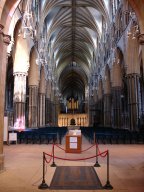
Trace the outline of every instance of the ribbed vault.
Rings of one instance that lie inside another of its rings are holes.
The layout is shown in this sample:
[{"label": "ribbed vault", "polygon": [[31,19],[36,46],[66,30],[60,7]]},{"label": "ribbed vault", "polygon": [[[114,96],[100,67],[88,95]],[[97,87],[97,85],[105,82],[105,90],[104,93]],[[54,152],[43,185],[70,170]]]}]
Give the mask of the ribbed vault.
[{"label": "ribbed vault", "polygon": [[[106,6],[103,0],[42,0],[42,10],[41,25],[42,23],[41,32],[46,38],[48,50],[50,45],[51,49],[51,54],[54,58],[55,72],[57,79],[59,83],[59,87],[61,92],[65,98],[76,95],[84,99],[85,89],[88,84],[88,77],[90,73],[94,52],[95,54],[97,42],[101,39],[103,22],[106,26],[109,21],[108,12]],[[75,68],[72,66],[76,65]]]}]

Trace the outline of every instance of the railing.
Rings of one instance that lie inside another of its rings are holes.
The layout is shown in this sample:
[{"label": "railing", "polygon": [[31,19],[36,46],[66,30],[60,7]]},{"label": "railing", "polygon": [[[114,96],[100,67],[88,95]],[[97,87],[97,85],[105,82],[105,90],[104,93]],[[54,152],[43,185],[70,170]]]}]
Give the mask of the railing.
[{"label": "railing", "polygon": [[[95,162],[94,167],[100,167],[100,164],[98,162],[98,157],[102,157],[103,158],[107,157],[107,177],[106,184],[102,187],[105,189],[112,190],[113,188],[113,187],[110,183],[110,178],[109,161],[109,150],[106,150],[102,152],[100,150],[97,143],[91,146],[86,149],[85,149],[81,152],[85,152],[89,150],[93,147],[95,146],[96,148],[96,154],[92,156],[84,158],[78,158],[76,159],[72,158],[68,158],[60,157],[55,155],[55,151],[54,148],[57,147],[64,151],[66,150],[57,145],[53,144],[51,153],[49,153],[43,152],[43,173],[42,182],[38,187],[38,188],[43,190],[44,189],[50,188],[49,187],[45,180],[45,163],[49,164],[51,161],[52,159],[53,161],[51,165],[51,167],[55,167],[57,166],[55,162],[55,159],[59,159],[65,161],[82,161],[94,158],[96,159],[96,164]],[[47,157],[47,155],[50,159],[48,161]]]}]

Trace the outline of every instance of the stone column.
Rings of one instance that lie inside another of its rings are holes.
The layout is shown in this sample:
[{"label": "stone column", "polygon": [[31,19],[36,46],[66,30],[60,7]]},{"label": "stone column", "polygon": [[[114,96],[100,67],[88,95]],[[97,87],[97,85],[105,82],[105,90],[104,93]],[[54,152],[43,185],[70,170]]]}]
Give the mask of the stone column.
[{"label": "stone column", "polygon": [[3,31],[4,25],[3,27],[0,23],[0,173],[4,168],[4,162],[3,145],[3,137],[4,121],[4,111],[5,95],[5,90],[6,74],[7,58],[7,46],[9,45],[10,41],[10,36],[3,34],[2,29]]},{"label": "stone column", "polygon": [[28,110],[29,108],[28,113],[29,111],[28,120],[28,124],[30,128],[33,127],[35,127],[35,129],[38,125],[38,94],[39,78],[39,67],[36,63],[37,53],[34,47],[31,49],[30,56],[30,67],[28,73],[28,78],[29,94],[29,100],[28,105],[29,103]]},{"label": "stone column", "polygon": [[59,103],[58,96],[55,96],[55,100],[54,104],[55,110],[54,122],[55,126],[58,126],[58,121],[59,107]]},{"label": "stone column", "polygon": [[45,126],[45,106],[46,90],[46,84],[45,75],[44,68],[42,65],[41,72],[41,73],[39,85],[38,101],[38,123],[40,127]]},{"label": "stone column", "polygon": [[[14,127],[20,129],[24,129],[25,127],[25,113],[26,95],[26,78],[28,74],[29,64],[29,49],[28,45],[27,40],[23,38],[22,34],[20,34],[15,36],[15,44],[14,49],[15,47],[14,54],[14,63],[13,68],[14,74],[13,72],[14,78],[14,99],[13,97],[14,105]],[[18,27],[22,27],[21,26],[20,22]]]},{"label": "stone column", "polygon": [[126,57],[127,65],[126,76],[127,80],[128,94],[128,99],[129,115],[130,127],[131,131],[134,131],[138,129],[139,117],[139,101],[140,87],[139,78],[140,74],[139,55],[139,43],[142,43],[142,39],[140,37],[138,43],[138,39],[136,38],[137,37],[133,38],[133,35],[136,31],[135,26],[132,26],[131,28],[131,32],[128,38],[127,53]]},{"label": "stone column", "polygon": [[121,126],[121,87],[112,87],[112,104],[113,108],[111,109],[113,109],[112,113],[112,117],[113,127],[116,128],[120,128]]},{"label": "stone column", "polygon": [[54,86],[55,85],[51,84],[51,89],[50,102],[50,113],[51,125],[54,126],[55,124],[55,93]]},{"label": "stone column", "polygon": [[52,92],[51,87],[51,81],[49,78],[46,85],[46,110],[45,108],[46,112],[46,117],[45,118],[46,124],[51,125],[52,119],[51,112],[52,114],[51,105],[51,98],[50,100],[51,96],[51,90]]},{"label": "stone column", "polygon": [[30,129],[32,127],[37,127],[37,123],[38,119],[37,118],[38,102],[38,86],[32,85],[30,85],[29,88],[29,125]]},{"label": "stone column", "polygon": [[111,94],[104,94],[104,126],[111,126],[111,104],[112,106],[111,99]]},{"label": "stone column", "polygon": [[48,124],[49,126],[50,122],[50,111],[51,113],[50,106],[50,99],[48,98],[46,98],[46,109],[44,110],[46,110],[45,114],[46,112],[46,117],[45,118],[46,124]]},{"label": "stone column", "polygon": [[101,98],[100,100],[99,98],[97,105],[98,109],[97,114],[97,116],[99,112],[99,115],[100,125],[104,125],[104,105],[103,98]]},{"label": "stone column", "polygon": [[106,67],[105,75],[104,78],[103,82],[104,86],[104,94],[103,98],[104,106],[104,126],[111,126],[111,112],[112,102],[111,89],[110,76],[110,72],[108,67]]},{"label": "stone column", "polygon": [[52,120],[52,125],[54,126],[58,126],[58,119],[59,109],[59,105],[58,96],[56,94],[56,90],[54,90],[56,89],[52,90],[51,95],[52,93],[51,97],[52,101],[51,99],[51,106]]},{"label": "stone column", "polygon": [[[99,82],[98,90],[98,94],[97,107],[98,111],[97,109],[97,116],[99,116],[99,120],[100,125],[104,125],[104,102],[103,98],[104,100],[103,95],[103,84],[101,79]],[[99,112],[99,115],[98,114]]]},{"label": "stone column", "polygon": [[46,96],[45,103],[45,124],[48,125],[49,124],[48,115],[48,98]]},{"label": "stone column", "polygon": [[53,123],[51,123],[53,127],[55,124],[55,106],[54,101],[51,101],[51,115],[52,119],[51,117],[52,121],[51,122]]},{"label": "stone column", "polygon": [[14,75],[14,127],[18,129],[24,129],[25,127],[25,110],[26,94],[26,79],[27,73],[21,72],[15,72]]},{"label": "stone column", "polygon": [[143,64],[144,66],[144,34],[140,34],[138,37],[139,45],[140,43],[142,50],[142,54]]},{"label": "stone column", "polygon": [[130,74],[126,76],[127,80],[128,94],[128,103],[130,119],[130,128],[133,132],[134,131],[138,129],[139,111],[139,95],[138,97],[139,91],[139,75],[137,74]]},{"label": "stone column", "polygon": [[113,66],[111,70],[111,74],[112,90],[112,116],[111,114],[112,118],[112,126],[115,128],[121,128],[121,98],[122,82],[122,75],[121,62],[119,58],[120,58],[118,49],[115,54],[116,57],[114,61]]},{"label": "stone column", "polygon": [[39,117],[39,126],[42,127],[40,126],[45,126],[45,93],[39,93],[39,107],[38,111]]},{"label": "stone column", "polygon": [[95,109],[95,105],[93,96],[90,96],[89,103],[89,125],[92,126],[94,125],[94,121]]},{"label": "stone column", "polygon": [[53,103],[50,98],[49,105],[49,115],[50,125],[54,124],[53,123]]},{"label": "stone column", "polygon": [[[142,82],[141,84],[141,106],[142,104],[141,108],[140,121],[140,129],[144,130],[144,86]],[[138,37],[138,40],[142,50],[142,54],[143,68],[144,70],[144,32],[142,35],[141,33]],[[144,71],[143,72],[144,74]]]}]

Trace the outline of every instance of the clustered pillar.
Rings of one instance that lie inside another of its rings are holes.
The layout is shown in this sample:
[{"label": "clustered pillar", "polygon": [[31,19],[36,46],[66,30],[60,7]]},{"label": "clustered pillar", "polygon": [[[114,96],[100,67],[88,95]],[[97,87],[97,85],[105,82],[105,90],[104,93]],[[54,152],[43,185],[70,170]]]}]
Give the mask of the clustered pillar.
[{"label": "clustered pillar", "polygon": [[111,94],[104,94],[104,126],[111,126],[111,103],[112,105],[111,100]]},{"label": "clustered pillar", "polygon": [[4,27],[4,26],[0,24],[0,59],[1,57],[0,64],[0,86],[1,90],[0,91],[0,142],[0,173],[4,168],[4,161],[3,144],[3,140],[4,128],[3,130],[4,124],[4,108],[5,94],[5,90],[6,74],[7,58],[8,58],[7,51],[7,47],[9,44],[11,39],[9,35],[5,35],[2,31]]},{"label": "clustered pillar", "polygon": [[137,38],[133,38],[133,33],[135,33],[135,29],[136,30],[134,26],[131,27],[131,32],[128,38],[127,53],[127,71],[126,75],[128,91],[128,100],[129,118],[129,125],[131,130],[134,131],[138,129],[139,119],[139,105],[140,97],[139,99],[140,89],[140,84],[139,80],[140,74],[139,57],[138,59],[139,51],[139,45],[138,40]]},{"label": "clustered pillar", "polygon": [[113,87],[112,90],[113,106],[112,119],[113,127],[116,128],[120,128],[121,126],[121,87]]},{"label": "clustered pillar", "polygon": [[40,127],[45,126],[45,106],[46,90],[46,83],[45,76],[44,67],[42,67],[41,72],[41,76],[39,84],[38,100],[38,124]]},{"label": "clustered pillar", "polygon": [[52,125],[52,121],[53,123],[52,119],[53,107],[53,106],[50,98],[46,98],[46,124],[48,125]]},{"label": "clustered pillar", "polygon": [[130,129],[133,131],[137,129],[138,128],[139,114],[139,95],[138,97],[139,89],[139,75],[137,74],[129,74],[128,76],[127,74],[127,79],[128,95],[128,103],[130,119]]},{"label": "clustered pillar", "polygon": [[50,79],[48,79],[47,83],[46,87],[47,85],[46,94],[46,106],[45,111],[46,109],[45,114],[45,119],[46,125],[50,125],[48,126],[52,125],[52,109],[51,98],[51,94],[52,90],[51,89],[51,85],[52,83]]},{"label": "clustered pillar", "polygon": [[92,126],[96,124],[96,120],[94,116],[95,116],[95,109],[96,111],[95,107],[94,103],[95,105],[94,100],[94,99],[91,95],[90,97],[89,106],[89,122],[90,126]]},{"label": "clustered pillar", "polygon": [[100,80],[99,83],[98,93],[97,108],[98,111],[97,111],[99,114],[99,124],[102,125],[104,124],[104,109],[103,111],[104,107],[104,103],[103,92],[103,87],[102,80]]},{"label": "clustered pillar", "polygon": [[29,118],[28,116],[29,122],[29,127],[37,127],[37,122],[38,122],[37,118],[38,106],[38,86],[34,85],[30,85],[29,88]]},{"label": "clustered pillar", "polygon": [[38,111],[39,121],[39,125],[40,127],[45,126],[45,94],[43,93],[39,93],[39,107]]},{"label": "clustered pillar", "polygon": [[18,72],[16,73],[14,73],[14,113],[15,111],[14,116],[14,127],[20,129],[24,129],[25,127],[25,110],[26,94],[26,78],[27,74],[26,73]]}]

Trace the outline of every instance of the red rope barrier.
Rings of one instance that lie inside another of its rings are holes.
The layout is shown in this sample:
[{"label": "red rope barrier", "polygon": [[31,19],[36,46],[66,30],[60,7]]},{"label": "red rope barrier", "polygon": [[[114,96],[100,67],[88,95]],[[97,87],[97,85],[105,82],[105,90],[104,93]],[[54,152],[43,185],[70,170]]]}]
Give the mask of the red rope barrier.
[{"label": "red rope barrier", "polygon": [[[100,154],[89,157],[85,158],[74,159],[64,158],[59,157],[55,156],[54,157],[54,158],[62,160],[75,161],[87,160],[88,159],[94,158],[103,154],[104,154],[103,158],[104,157],[107,155],[108,151],[107,149],[106,151],[105,151]],[[44,152],[44,154],[48,156],[53,157],[53,155],[49,154]]]},{"label": "red rope barrier", "polygon": [[[44,157],[44,158],[47,164],[49,164],[50,163],[52,159],[53,147],[52,145],[52,150],[51,155],[49,160],[48,162],[45,156]],[[44,154],[45,154],[45,153],[44,152]]]},{"label": "red rope barrier", "polygon": [[96,156],[100,156],[103,157],[103,158],[107,156],[108,152],[108,149],[105,154],[101,153]]},{"label": "red rope barrier", "polygon": [[55,144],[55,146],[59,148],[64,151],[67,151],[61,147],[60,146]]},{"label": "red rope barrier", "polygon": [[[101,151],[100,151],[97,141],[95,144],[89,147],[88,148],[81,151],[82,153],[90,149],[95,146],[98,148],[98,151],[101,157],[105,157],[107,155],[102,156],[104,155],[101,155]],[[67,151],[61,147],[60,146],[55,144],[55,146],[56,146],[62,150],[65,151]]]},{"label": "red rope barrier", "polygon": [[[53,157],[57,159],[63,160],[74,161],[78,161],[85,160],[93,158],[100,156],[102,157],[106,157],[108,153],[108,150],[107,150],[103,152],[101,152],[97,143],[91,146],[86,149],[85,149],[80,152],[84,152],[90,149],[95,146],[98,148],[98,154],[90,157],[84,158],[75,159],[63,158],[55,156],[52,155],[53,151],[53,149],[51,153],[52,154],[45,153],[44,151],[44,154],[45,156],[44,156],[46,163],[50,163]],[[64,151],[67,151],[58,145],[54,144],[53,145],[52,150],[55,145],[57,147]],[[49,161],[47,161],[46,156],[45,158],[46,154],[48,156],[50,157]]]},{"label": "red rope barrier", "polygon": [[[86,149],[85,149],[80,152],[84,152],[90,149],[96,145],[97,144],[95,144],[91,146]],[[55,146],[59,148],[64,151],[67,151],[61,147],[60,146],[55,144]]]},{"label": "red rope barrier", "polygon": [[98,149],[98,153],[99,153],[101,157],[105,157],[107,155],[102,156],[104,155],[101,155],[101,152],[97,143],[96,142],[96,146]]},{"label": "red rope barrier", "polygon": [[80,152],[84,152],[90,149],[95,146],[95,144],[91,146],[86,149],[85,149]]}]

